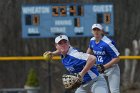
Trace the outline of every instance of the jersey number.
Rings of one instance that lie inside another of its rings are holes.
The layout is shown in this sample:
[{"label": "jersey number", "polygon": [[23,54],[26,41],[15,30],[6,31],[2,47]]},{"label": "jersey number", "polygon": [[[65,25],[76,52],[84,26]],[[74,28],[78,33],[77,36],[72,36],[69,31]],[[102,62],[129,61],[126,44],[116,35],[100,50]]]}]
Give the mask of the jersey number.
[{"label": "jersey number", "polygon": [[103,60],[102,56],[97,56],[97,61],[99,62],[103,62]]}]

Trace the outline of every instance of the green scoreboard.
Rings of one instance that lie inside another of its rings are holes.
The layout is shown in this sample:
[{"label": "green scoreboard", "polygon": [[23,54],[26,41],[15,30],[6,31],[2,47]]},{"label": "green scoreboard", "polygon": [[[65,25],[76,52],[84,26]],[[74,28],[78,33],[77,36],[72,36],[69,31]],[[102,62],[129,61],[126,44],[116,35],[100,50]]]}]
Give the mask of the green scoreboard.
[{"label": "green scoreboard", "polygon": [[103,24],[104,30],[109,36],[113,36],[114,34],[114,19],[113,4],[111,3],[97,3],[95,4],[56,4],[38,5],[22,5],[22,19],[21,17],[22,25],[22,37],[25,38],[45,38],[54,37],[57,35],[61,34],[65,34],[70,37],[87,37],[92,36],[91,29],[92,24],[97,23]]}]

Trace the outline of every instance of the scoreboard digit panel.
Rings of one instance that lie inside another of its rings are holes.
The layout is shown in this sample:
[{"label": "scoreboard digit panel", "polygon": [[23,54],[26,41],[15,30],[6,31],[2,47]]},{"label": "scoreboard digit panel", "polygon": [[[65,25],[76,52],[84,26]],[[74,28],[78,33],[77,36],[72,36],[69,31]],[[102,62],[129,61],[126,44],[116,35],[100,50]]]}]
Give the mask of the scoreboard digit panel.
[{"label": "scoreboard digit panel", "polygon": [[45,38],[54,37],[57,35],[61,34],[65,34],[70,37],[87,37],[92,36],[91,29],[92,24],[97,23],[103,24],[104,30],[109,36],[113,36],[114,34],[114,21],[113,4],[109,3],[102,4],[104,3],[100,4],[66,4],[68,5],[64,4],[46,5],[23,5],[22,8],[22,37],[25,38]]}]

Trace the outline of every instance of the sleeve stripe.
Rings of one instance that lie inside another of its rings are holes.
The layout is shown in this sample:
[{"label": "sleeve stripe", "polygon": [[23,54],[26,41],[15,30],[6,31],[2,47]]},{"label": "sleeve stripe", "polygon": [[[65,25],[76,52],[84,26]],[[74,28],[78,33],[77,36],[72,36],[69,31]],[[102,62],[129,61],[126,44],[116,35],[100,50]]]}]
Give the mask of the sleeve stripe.
[{"label": "sleeve stripe", "polygon": [[77,50],[73,50],[72,48],[69,50],[73,52],[69,53],[69,55],[74,57],[78,59],[85,60],[87,60],[89,56],[90,55],[82,52],[77,52]]},{"label": "sleeve stripe", "polygon": [[120,54],[114,45],[112,44],[110,39],[105,36],[104,36],[102,40],[110,46],[110,48],[114,51],[117,56],[121,55]]},{"label": "sleeve stripe", "polygon": [[108,44],[113,51],[114,51],[117,56],[119,56],[120,53],[118,51],[115,46],[111,43]]}]

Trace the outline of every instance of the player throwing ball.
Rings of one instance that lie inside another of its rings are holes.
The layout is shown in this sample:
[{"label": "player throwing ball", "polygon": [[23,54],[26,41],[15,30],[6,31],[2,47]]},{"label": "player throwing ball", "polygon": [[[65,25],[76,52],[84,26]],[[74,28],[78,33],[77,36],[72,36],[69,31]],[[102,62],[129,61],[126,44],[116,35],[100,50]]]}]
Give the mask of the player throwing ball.
[{"label": "player throwing ball", "polygon": [[96,60],[96,57],[92,55],[86,53],[80,52],[78,52],[75,48],[71,46],[68,37],[65,35],[60,35],[55,38],[55,46],[57,50],[53,52],[49,51],[50,52],[45,52],[44,55],[49,55],[47,54],[53,55],[60,54],[62,58],[62,63],[68,71],[69,73],[69,75],[63,75],[62,80],[63,78],[63,83],[66,89],[76,89],[75,93],[108,93],[108,89],[107,84],[103,76],[98,73],[97,69],[94,65]]},{"label": "player throwing ball", "polygon": [[102,25],[98,24],[93,24],[92,27],[92,32],[94,36],[90,40],[89,46],[87,50],[88,55],[89,54],[92,54],[93,51],[93,53],[96,57],[97,60],[96,61],[97,66],[98,70],[101,74],[103,74],[108,77],[109,86],[111,93],[120,93],[120,71],[119,67],[117,63],[119,60],[119,54],[120,54],[114,44],[114,41],[113,41],[106,36],[105,37]]}]

